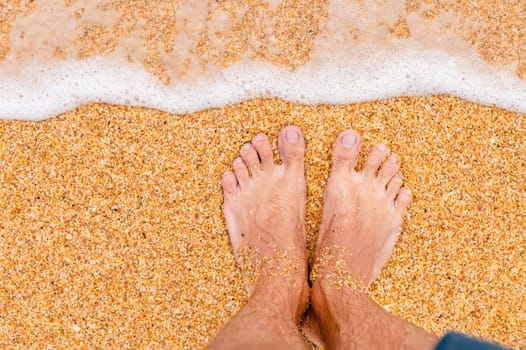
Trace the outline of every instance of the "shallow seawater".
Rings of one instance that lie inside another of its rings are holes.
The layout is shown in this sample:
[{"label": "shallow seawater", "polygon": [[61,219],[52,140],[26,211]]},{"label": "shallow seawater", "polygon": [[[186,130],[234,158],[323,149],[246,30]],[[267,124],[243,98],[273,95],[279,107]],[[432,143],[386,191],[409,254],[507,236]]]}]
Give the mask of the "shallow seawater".
[{"label": "shallow seawater", "polygon": [[236,1],[161,1],[153,3],[146,1],[84,0],[20,1],[11,0],[0,6],[0,15],[6,19],[0,29],[0,114],[3,118],[45,119],[87,102],[102,102],[158,108],[174,113],[186,113],[257,97],[279,97],[303,103],[348,103],[398,96],[448,93],[477,102],[492,104],[515,111],[526,111],[526,80],[524,45],[516,45],[526,40],[524,6],[521,1],[498,2],[493,5],[452,1],[436,4],[425,1],[355,1],[333,0],[272,1],[256,0],[244,3]]},{"label": "shallow seawater", "polygon": [[320,221],[323,189],[331,163],[331,146],[339,131],[351,127],[362,133],[364,154],[372,145],[385,142],[401,161],[404,180],[415,196],[392,258],[371,291],[371,296],[386,309],[438,335],[450,328],[498,341],[518,349],[526,348],[526,215],[526,114],[526,33],[526,5],[521,1],[474,2],[301,0],[235,1],[0,0],[0,277],[0,345],[10,348],[107,348],[190,349],[203,347],[246,300],[241,276],[233,258],[221,211],[222,197],[219,181],[244,143],[262,131],[274,141],[281,127],[294,123],[306,131],[307,223],[308,251],[313,250]]}]

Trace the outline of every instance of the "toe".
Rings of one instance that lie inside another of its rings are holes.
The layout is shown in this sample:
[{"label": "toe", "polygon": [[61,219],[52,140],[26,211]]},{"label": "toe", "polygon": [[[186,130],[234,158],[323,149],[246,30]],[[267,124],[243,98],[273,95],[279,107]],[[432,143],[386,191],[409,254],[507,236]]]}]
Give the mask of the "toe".
[{"label": "toe", "polygon": [[269,168],[273,166],[273,157],[272,148],[267,136],[263,134],[258,134],[252,139],[252,144],[256,151],[259,156],[262,165],[264,169]]},{"label": "toe", "polygon": [[394,200],[400,189],[403,183],[403,180],[398,176],[394,176],[391,180],[387,186],[387,192],[386,190],[388,197],[392,200]]},{"label": "toe", "polygon": [[236,177],[239,184],[239,187],[242,188],[248,184],[249,180],[249,174],[248,169],[244,162],[242,158],[238,157],[239,158],[236,158],[233,164],[234,172]]},{"label": "toe", "polygon": [[363,172],[368,176],[374,177],[387,153],[387,147],[384,145],[379,145],[374,147],[369,154],[366,162],[364,166]]},{"label": "toe", "polygon": [[222,181],[222,186],[224,193],[225,197],[229,197],[236,193],[238,190],[238,185],[237,180],[235,175],[232,171],[228,171],[223,174]]},{"label": "toe", "polygon": [[412,194],[410,190],[405,188],[402,188],[398,193],[397,197],[395,201],[395,205],[399,213],[404,213],[407,208],[411,202]]},{"label": "toe", "polygon": [[379,171],[378,175],[378,179],[382,182],[383,185],[387,185],[390,180],[398,173],[399,169],[399,165],[397,159],[395,155],[392,155],[387,162],[385,162]]},{"label": "toe", "polygon": [[296,126],[291,125],[284,128],[280,133],[278,140],[278,146],[283,163],[287,166],[303,166],[304,159],[305,143],[304,137],[302,131]]},{"label": "toe", "polygon": [[333,170],[336,171],[344,169],[346,170],[350,170],[354,169],[359,153],[360,149],[360,138],[359,134],[355,131],[350,129],[344,131],[339,134],[336,140],[334,149],[334,153]]},{"label": "toe", "polygon": [[241,157],[244,161],[250,172],[253,176],[257,176],[261,171],[261,164],[257,153],[253,146],[249,143],[245,143],[241,148],[240,153]]}]

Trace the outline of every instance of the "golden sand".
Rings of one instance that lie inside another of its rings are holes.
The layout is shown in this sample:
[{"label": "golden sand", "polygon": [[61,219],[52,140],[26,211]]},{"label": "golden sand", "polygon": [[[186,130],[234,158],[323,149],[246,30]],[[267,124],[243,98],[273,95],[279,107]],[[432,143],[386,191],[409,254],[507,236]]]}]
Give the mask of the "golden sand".
[{"label": "golden sand", "polygon": [[[351,127],[362,133],[364,150],[383,141],[399,156],[406,184],[415,195],[395,252],[370,295],[390,311],[438,335],[451,328],[526,349],[526,132],[525,115],[478,105],[447,96],[394,99],[346,106],[303,106],[276,99],[253,101],[187,115],[174,115],[150,109],[91,104],[43,122],[0,121],[0,348],[105,348],[192,349],[204,346],[224,323],[247,301],[242,276],[236,267],[222,215],[220,179],[238,153],[239,147],[258,132],[267,132],[274,142],[281,127],[294,122],[303,129],[307,138],[306,169],[308,188],[307,221],[308,248],[312,251],[321,217],[321,196],[330,166],[332,142],[339,131]],[[325,22],[327,0],[286,1],[274,11],[259,0],[250,0],[249,8],[227,32],[201,32],[194,55],[199,63],[217,62],[227,66],[244,55],[292,68],[307,62],[319,27]],[[525,2],[521,0],[498,2],[429,1],[411,0],[406,2],[406,16],[418,11],[431,20],[450,10],[461,15],[456,30],[490,63],[516,64],[518,76],[526,76]],[[144,41],[146,67],[164,82],[170,81],[161,60],[173,39],[173,1],[154,8],[144,1],[125,2],[106,1],[108,7],[122,15],[117,27],[81,27],[76,49],[61,46],[52,50],[58,57],[82,57],[111,53],[124,33],[133,30],[137,16],[147,23]],[[18,16],[26,16],[34,10],[34,1],[12,0],[0,3],[0,62],[9,55],[11,22]],[[394,37],[403,38],[410,35],[404,15],[389,30]],[[272,18],[274,42],[256,16],[262,11]],[[215,5],[235,17],[237,1],[220,1]],[[214,47],[214,35],[227,44]],[[64,0],[65,7],[76,1]]]},{"label": "golden sand", "polygon": [[0,346],[10,348],[73,348],[198,348],[209,342],[220,327],[246,302],[243,280],[235,264],[222,216],[220,179],[238,153],[239,147],[258,132],[266,132],[274,142],[281,127],[294,122],[304,130],[307,139],[306,172],[308,187],[307,230],[309,250],[313,248],[321,216],[321,198],[330,165],[332,143],[338,132],[351,126],[362,134],[365,151],[375,143],[385,142],[400,159],[406,183],[415,196],[395,253],[370,294],[387,309],[437,334],[450,328],[494,339],[519,348],[526,348],[526,251],[526,159],[526,116],[477,105],[447,96],[419,98],[403,98],[345,106],[304,106],[277,100],[257,100],[183,116],[148,109],[92,104],[43,122],[0,121],[0,129],[0,316]]}]

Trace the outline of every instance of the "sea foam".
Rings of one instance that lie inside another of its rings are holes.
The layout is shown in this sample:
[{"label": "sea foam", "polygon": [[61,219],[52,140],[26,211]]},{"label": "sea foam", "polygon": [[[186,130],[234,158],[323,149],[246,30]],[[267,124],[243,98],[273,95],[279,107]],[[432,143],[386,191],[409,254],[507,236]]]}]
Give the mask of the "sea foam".
[{"label": "sea foam", "polygon": [[[97,57],[93,56],[79,60],[67,59],[44,63],[37,60],[18,66],[25,68],[14,71],[13,67],[0,64],[0,118],[7,119],[40,120],[47,119],[86,103],[99,102],[157,108],[173,113],[187,113],[259,97],[276,97],[307,104],[344,104],[399,96],[449,94],[484,104],[494,105],[514,111],[526,112],[526,81],[519,79],[511,68],[489,65],[470,49],[446,50],[414,38],[393,42],[388,45],[366,42],[345,46],[345,38],[321,33],[316,40],[311,59],[306,63],[292,70],[261,61],[242,59],[227,68],[216,70],[188,79],[173,80],[171,84],[164,84],[148,72],[143,65],[130,62],[118,56]],[[330,3],[328,31],[341,27],[343,2],[339,0]]]}]

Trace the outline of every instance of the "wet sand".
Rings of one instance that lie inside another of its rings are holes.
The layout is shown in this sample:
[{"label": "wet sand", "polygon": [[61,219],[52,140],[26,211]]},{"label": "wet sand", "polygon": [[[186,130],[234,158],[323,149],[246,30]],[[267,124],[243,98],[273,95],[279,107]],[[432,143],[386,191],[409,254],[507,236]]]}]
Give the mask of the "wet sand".
[{"label": "wet sand", "polygon": [[174,115],[150,109],[92,104],[43,122],[0,121],[0,250],[0,337],[5,347],[70,348],[199,348],[206,344],[223,324],[247,301],[241,278],[234,261],[221,212],[222,195],[219,180],[237,154],[240,146],[258,132],[267,132],[274,141],[281,127],[291,123],[299,125],[307,136],[306,171],[308,183],[307,229],[309,249],[313,248],[321,215],[321,196],[330,166],[332,142],[339,131],[351,127],[362,133],[366,152],[374,143],[385,142],[400,159],[405,183],[413,190],[415,199],[407,216],[401,238],[388,265],[370,294],[385,308],[437,334],[451,328],[496,340],[521,348],[525,348],[525,302],[526,196],[525,115],[477,105],[447,96],[432,97],[402,98],[345,106],[304,106],[277,100],[257,100],[188,115]]}]

